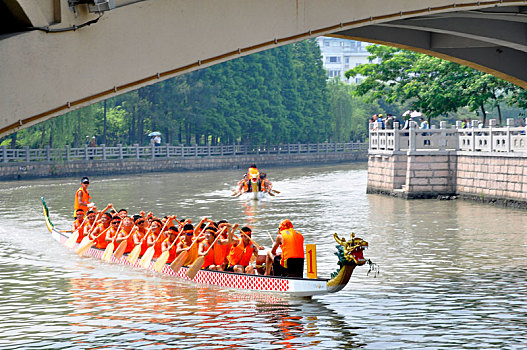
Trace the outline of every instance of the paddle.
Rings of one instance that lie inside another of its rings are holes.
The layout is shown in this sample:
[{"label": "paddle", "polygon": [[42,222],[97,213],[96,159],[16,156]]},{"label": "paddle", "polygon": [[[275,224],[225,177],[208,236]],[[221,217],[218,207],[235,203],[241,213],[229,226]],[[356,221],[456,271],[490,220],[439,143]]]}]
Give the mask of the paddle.
[{"label": "paddle", "polygon": [[239,229],[240,233],[245,236],[256,246],[259,251],[261,247],[253,240],[252,239],[252,238]]},{"label": "paddle", "polygon": [[91,248],[91,247],[99,237],[106,233],[107,230],[111,228],[111,226],[110,226],[104,230],[97,236],[93,239],[83,245],[82,244],[77,248],[76,252],[79,256],[83,256],[86,252],[87,250]]},{"label": "paddle", "polygon": [[280,194],[281,192],[277,190],[273,189],[270,191],[276,192],[274,193]]},{"label": "paddle", "polygon": [[85,234],[85,236],[80,243],[80,245],[82,245],[86,243],[89,239],[89,236],[93,230],[97,227],[97,222],[100,218],[103,213],[111,207],[114,205],[109,204],[106,208],[99,212],[98,212],[91,229],[86,236]]},{"label": "paddle", "polygon": [[168,259],[170,254],[170,250],[171,250],[178,239],[183,232],[182,230],[176,237],[172,243],[168,248],[168,249],[163,252],[153,265],[153,270],[157,271],[155,272],[160,272],[165,265]]},{"label": "paddle", "polygon": [[[190,248],[194,245],[201,236],[202,234],[210,224],[210,221],[194,240],[190,246],[185,250],[179,254],[177,258],[173,261],[170,267],[175,273],[177,273],[183,265],[186,260],[187,260]],[[201,222],[197,227],[196,227],[194,232],[196,232],[199,227],[204,220],[203,218]]]},{"label": "paddle", "polygon": [[87,216],[85,216],[84,219],[77,229],[75,230],[65,243],[65,246],[69,248],[73,248],[77,240],[79,235],[79,231],[84,225],[87,219]]},{"label": "paddle", "polygon": [[114,257],[119,260],[123,255],[127,247],[127,241],[131,234],[132,235],[134,233],[134,229],[136,228],[135,224],[132,229],[128,235],[123,238],[123,239],[114,253]]},{"label": "paddle", "polygon": [[140,243],[135,246],[128,256],[127,259],[131,265],[135,264],[135,263],[139,257],[141,250],[142,243],[147,237],[151,230],[151,228],[149,228],[142,239],[141,239]]},{"label": "paddle", "polygon": [[143,256],[138,264],[143,268],[147,269],[152,259],[155,252],[155,246],[157,242],[158,239],[162,236],[163,232],[167,225],[170,220],[167,219],[162,229],[159,234],[156,238],[151,247],[148,248]]},{"label": "paddle", "polygon": [[89,233],[86,235],[85,236],[80,243],[80,245],[83,245],[88,242],[89,238],[90,240],[89,236],[97,226],[97,222],[100,218],[103,213],[110,208],[113,207],[113,204],[108,204],[106,208],[101,211],[99,211],[94,221],[94,223]]},{"label": "paddle", "polygon": [[225,229],[224,227],[218,234],[214,241],[213,242],[204,254],[198,257],[194,263],[189,267],[186,273],[187,276],[192,280],[201,268],[204,262],[205,257],[209,252],[220,237],[223,232]]},{"label": "paddle", "polygon": [[272,235],[268,232],[267,232],[269,236],[270,240],[271,238],[272,243],[273,245],[275,241],[273,240]]},{"label": "paddle", "polygon": [[123,222],[123,220],[121,220],[119,225],[113,238],[111,242],[107,245],[106,250],[105,250],[101,259],[106,262],[110,262],[111,260],[112,255],[114,247],[114,243],[117,237]]}]

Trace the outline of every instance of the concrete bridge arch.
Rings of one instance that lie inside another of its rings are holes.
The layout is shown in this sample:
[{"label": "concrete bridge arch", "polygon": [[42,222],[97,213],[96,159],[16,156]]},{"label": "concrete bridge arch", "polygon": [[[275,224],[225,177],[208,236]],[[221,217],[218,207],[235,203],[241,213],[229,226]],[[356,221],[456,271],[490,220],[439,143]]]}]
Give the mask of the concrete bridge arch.
[{"label": "concrete bridge arch", "polygon": [[188,72],[242,56],[322,35],[330,35],[408,48],[458,62],[493,74],[527,88],[527,2],[507,0],[487,1],[421,0],[265,0],[113,0],[114,8],[100,13],[90,11],[91,5],[102,0],[0,0],[0,137],[83,106]]}]

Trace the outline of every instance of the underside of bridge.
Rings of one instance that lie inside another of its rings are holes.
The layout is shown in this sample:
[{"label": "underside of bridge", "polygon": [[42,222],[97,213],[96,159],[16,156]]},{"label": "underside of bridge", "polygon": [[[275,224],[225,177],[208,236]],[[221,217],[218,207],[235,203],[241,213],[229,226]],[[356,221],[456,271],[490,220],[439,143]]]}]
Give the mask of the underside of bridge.
[{"label": "underside of bridge", "polygon": [[340,37],[384,44],[408,49],[428,54],[463,64],[505,79],[527,89],[527,6],[502,6],[468,11],[459,11],[437,14],[432,14],[403,19],[398,19],[382,23],[341,31],[334,34]]},{"label": "underside of bridge", "polygon": [[330,35],[402,47],[458,62],[495,75],[527,89],[527,1],[496,0],[492,1],[404,0],[179,0],[0,0],[0,137],[83,106],[178,75],[246,55],[322,35]]}]

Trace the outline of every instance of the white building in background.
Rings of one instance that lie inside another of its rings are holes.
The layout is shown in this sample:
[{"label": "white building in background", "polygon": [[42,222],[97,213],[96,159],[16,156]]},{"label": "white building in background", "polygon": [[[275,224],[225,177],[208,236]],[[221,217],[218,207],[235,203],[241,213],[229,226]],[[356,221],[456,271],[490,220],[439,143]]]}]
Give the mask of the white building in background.
[{"label": "white building in background", "polygon": [[349,79],[344,76],[345,72],[360,64],[369,63],[368,56],[370,56],[365,47],[372,44],[363,42],[330,37],[325,37],[323,36],[316,39],[322,53],[323,64],[328,74],[328,79],[339,76],[342,81],[348,83],[358,83],[363,79],[359,76]]}]

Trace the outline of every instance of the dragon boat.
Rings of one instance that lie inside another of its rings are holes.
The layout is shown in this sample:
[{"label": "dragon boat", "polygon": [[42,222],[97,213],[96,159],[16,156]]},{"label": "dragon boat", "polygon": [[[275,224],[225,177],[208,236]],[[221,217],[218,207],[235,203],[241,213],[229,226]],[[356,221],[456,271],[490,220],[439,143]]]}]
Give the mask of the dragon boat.
[{"label": "dragon boat", "polygon": [[[251,291],[275,293],[298,297],[308,297],[338,292],[346,286],[356,266],[360,266],[369,263],[371,269],[374,264],[363,257],[363,250],[368,247],[368,243],[362,239],[357,237],[352,233],[350,239],[341,238],[335,233],[334,238],[338,244],[337,251],[339,269],[331,275],[331,279],[267,276],[218,271],[199,270],[192,281],[187,275],[188,267],[183,267],[176,272],[171,268],[169,264],[165,264],[159,273],[200,285]],[[51,221],[48,208],[43,197],[42,202],[46,226],[54,239],[61,244],[64,245],[72,233],[57,229]],[[130,264],[125,253],[121,258],[111,257],[110,263],[125,265],[135,268],[142,268],[138,262]],[[101,259],[105,250],[92,247],[86,251],[85,256]],[[145,269],[153,271],[155,260]],[[76,250],[78,243],[71,249]]]}]

